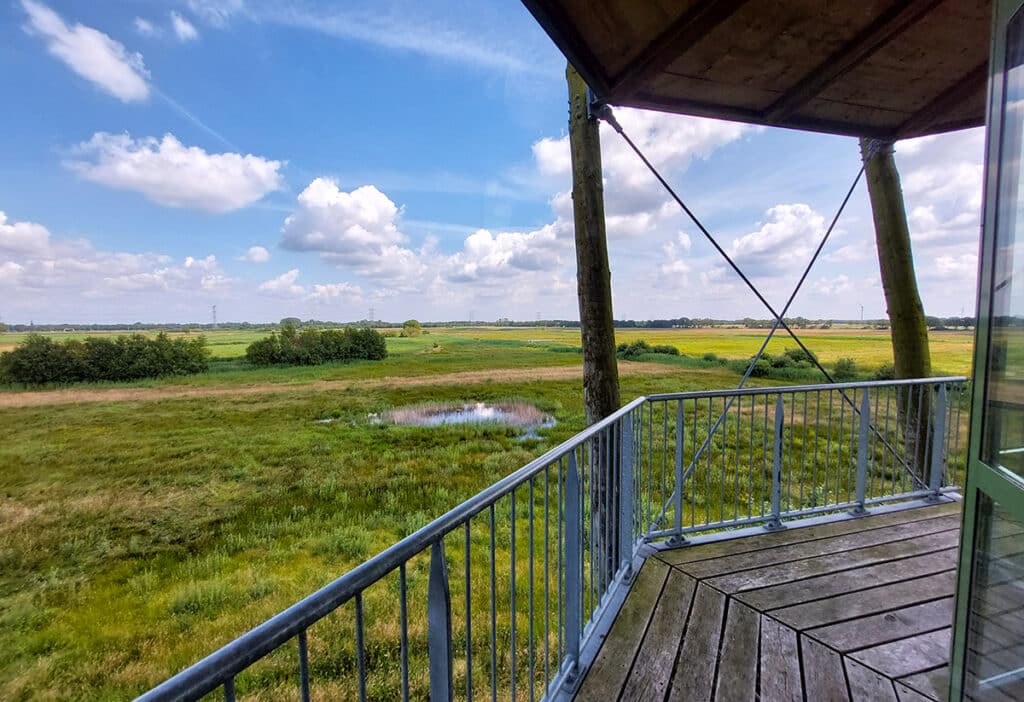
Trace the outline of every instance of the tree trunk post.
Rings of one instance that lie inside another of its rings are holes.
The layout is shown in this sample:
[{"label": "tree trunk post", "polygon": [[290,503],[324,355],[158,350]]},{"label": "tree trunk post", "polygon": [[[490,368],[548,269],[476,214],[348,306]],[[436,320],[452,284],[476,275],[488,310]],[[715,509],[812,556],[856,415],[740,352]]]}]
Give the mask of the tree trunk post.
[{"label": "tree trunk post", "polygon": [[[574,214],[578,293],[583,361],[583,390],[586,419],[589,426],[619,409],[620,400],[613,317],[611,280],[606,237],[599,125],[588,109],[589,90],[581,77],[570,64],[566,70],[569,95],[569,130],[572,166],[572,194]],[[618,518],[622,463],[619,456],[619,442],[614,426],[594,441],[591,483],[592,544],[597,567],[603,569],[600,579],[609,583],[618,566]]]},{"label": "tree trunk post", "polygon": [[[860,142],[874,222],[881,281],[887,306],[894,357],[894,374],[897,379],[930,377],[931,369],[927,324],[917,285],[909,230],[899,176],[895,163],[892,143],[863,138]],[[928,437],[930,397],[928,388],[908,388],[897,393],[897,404],[901,427],[905,427],[904,443],[906,456],[922,480],[926,480],[929,463],[929,444]]]}]

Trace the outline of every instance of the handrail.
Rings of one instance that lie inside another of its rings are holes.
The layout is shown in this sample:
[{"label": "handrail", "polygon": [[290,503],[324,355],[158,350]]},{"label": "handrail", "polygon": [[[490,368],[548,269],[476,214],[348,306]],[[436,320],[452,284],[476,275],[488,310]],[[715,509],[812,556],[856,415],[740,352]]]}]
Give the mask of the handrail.
[{"label": "handrail", "polygon": [[692,391],[677,393],[657,393],[643,397],[647,401],[658,401],[688,399],[696,399],[773,394],[793,394],[803,392],[825,390],[840,390],[885,387],[931,385],[966,382],[968,378],[961,376],[945,376],[931,378],[863,381],[809,385],[781,386],[747,387],[739,389],[731,389],[704,391]]}]

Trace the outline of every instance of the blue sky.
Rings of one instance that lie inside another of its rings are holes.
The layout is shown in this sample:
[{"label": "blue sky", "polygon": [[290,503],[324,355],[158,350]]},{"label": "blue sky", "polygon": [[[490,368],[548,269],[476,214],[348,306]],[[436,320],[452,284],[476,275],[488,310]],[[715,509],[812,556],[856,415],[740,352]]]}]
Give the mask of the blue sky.
[{"label": "blue sky", "polygon": [[[6,98],[0,121],[0,318],[8,322],[207,321],[215,303],[221,320],[273,321],[285,316],[341,320],[364,319],[372,306],[378,319],[577,318],[567,146],[564,60],[523,7],[516,2],[402,2],[347,3],[228,0],[53,2],[11,0],[0,7],[0,88]],[[774,304],[781,305],[859,167],[857,144],[850,139],[619,109],[619,118]],[[602,133],[616,318],[767,316],[613,133]],[[945,316],[973,312],[981,184],[982,132],[976,130],[897,145],[926,313]],[[790,315],[844,318],[885,315],[866,193],[862,184]]]}]

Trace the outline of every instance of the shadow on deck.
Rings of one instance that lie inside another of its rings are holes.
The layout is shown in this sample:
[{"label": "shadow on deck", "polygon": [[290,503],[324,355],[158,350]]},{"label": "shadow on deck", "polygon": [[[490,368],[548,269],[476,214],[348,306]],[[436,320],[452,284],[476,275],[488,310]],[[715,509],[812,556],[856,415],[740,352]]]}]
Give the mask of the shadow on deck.
[{"label": "shadow on deck", "polygon": [[658,551],[646,560],[578,692],[576,700],[790,701],[831,700],[914,702],[945,699],[947,681],[961,503],[951,503],[903,510]]}]

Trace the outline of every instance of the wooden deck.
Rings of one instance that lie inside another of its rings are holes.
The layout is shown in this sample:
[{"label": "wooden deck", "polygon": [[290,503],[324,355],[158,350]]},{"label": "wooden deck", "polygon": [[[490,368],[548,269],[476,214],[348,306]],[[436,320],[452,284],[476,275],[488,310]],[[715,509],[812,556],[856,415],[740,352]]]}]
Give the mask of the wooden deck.
[{"label": "wooden deck", "polygon": [[954,502],[662,551],[647,559],[578,692],[576,700],[785,701],[864,701],[919,702],[945,698],[960,520],[960,503]]}]

